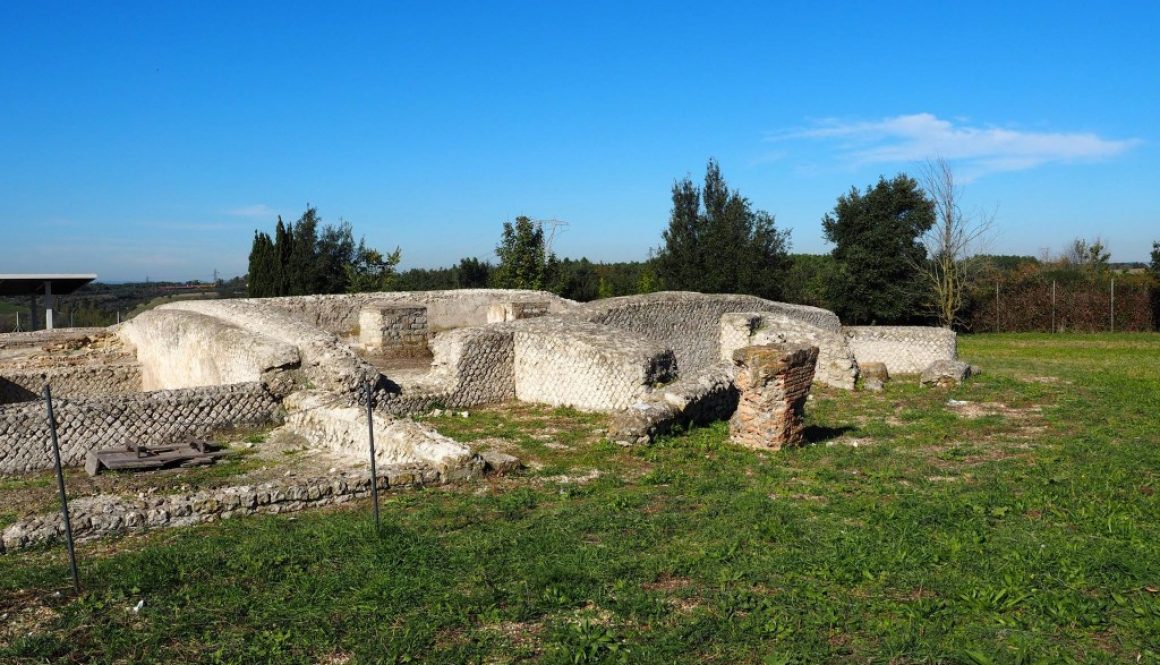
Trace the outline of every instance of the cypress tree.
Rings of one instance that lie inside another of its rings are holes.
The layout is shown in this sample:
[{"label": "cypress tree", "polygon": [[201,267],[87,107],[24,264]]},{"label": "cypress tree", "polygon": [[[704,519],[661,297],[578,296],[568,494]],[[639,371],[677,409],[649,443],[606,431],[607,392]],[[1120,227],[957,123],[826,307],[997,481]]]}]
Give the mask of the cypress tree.
[{"label": "cypress tree", "polygon": [[664,242],[655,259],[656,276],[665,288],[716,293],[744,293],[770,298],[780,297],[783,277],[788,266],[788,233],[776,229],[773,216],[761,210],[753,210],[749,201],[736,190],[730,190],[715,160],[709,159],[703,188],[698,189],[688,177],[673,186],[669,227],[661,234]]}]

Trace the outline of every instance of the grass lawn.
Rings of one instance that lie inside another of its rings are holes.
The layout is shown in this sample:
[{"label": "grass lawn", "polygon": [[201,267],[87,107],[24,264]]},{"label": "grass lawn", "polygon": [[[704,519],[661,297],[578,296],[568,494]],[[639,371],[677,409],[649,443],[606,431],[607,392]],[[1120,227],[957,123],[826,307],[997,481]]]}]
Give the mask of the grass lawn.
[{"label": "grass lawn", "polygon": [[455,438],[516,451],[531,465],[521,475],[383,497],[383,530],[375,534],[366,501],[340,510],[242,519],[80,545],[83,594],[71,596],[62,546],[0,557],[0,662],[392,663],[396,662],[685,663],[961,663],[1160,662],[1160,335],[985,335],[962,338],[960,353],[986,373],[954,391],[920,390],[910,378],[893,382],[882,394],[816,389],[808,411],[815,445],[779,453],[759,453],[729,446],[724,424],[694,431],[630,450],[599,440],[600,416],[515,405],[428,420]]}]

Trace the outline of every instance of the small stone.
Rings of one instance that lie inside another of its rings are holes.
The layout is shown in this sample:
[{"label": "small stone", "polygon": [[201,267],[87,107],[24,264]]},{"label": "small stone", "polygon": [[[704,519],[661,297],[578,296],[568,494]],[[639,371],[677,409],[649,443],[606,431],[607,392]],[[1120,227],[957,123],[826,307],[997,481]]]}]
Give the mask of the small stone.
[{"label": "small stone", "polygon": [[487,451],[479,454],[485,466],[484,467],[485,472],[502,475],[522,468],[522,463],[517,457],[504,453],[496,451]]},{"label": "small stone", "polygon": [[889,381],[890,377],[887,367],[884,363],[878,362],[868,362],[860,364],[860,372],[863,382],[863,388],[867,390],[876,391],[880,391],[884,389],[885,383]]},{"label": "small stone", "polygon": [[971,366],[965,362],[954,360],[942,359],[931,363],[922,373],[920,379],[923,386],[952,387],[961,383],[971,376]]}]

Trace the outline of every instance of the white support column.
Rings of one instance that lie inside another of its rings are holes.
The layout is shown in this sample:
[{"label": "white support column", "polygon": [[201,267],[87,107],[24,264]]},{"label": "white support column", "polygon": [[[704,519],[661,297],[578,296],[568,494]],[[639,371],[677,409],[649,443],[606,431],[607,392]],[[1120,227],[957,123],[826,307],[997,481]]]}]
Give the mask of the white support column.
[{"label": "white support column", "polygon": [[53,330],[53,297],[51,285],[51,281],[45,280],[45,330]]}]

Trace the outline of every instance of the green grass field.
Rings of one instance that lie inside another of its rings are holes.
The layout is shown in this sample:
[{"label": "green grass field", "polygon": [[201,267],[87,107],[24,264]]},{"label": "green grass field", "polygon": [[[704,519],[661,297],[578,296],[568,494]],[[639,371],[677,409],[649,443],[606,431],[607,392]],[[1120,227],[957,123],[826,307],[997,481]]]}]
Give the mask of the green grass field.
[{"label": "green grass field", "polygon": [[775,454],[729,447],[724,425],[695,430],[646,448],[626,449],[598,440],[599,416],[520,406],[428,420],[454,438],[517,450],[532,466],[520,475],[384,497],[382,532],[374,532],[366,501],[341,510],[244,519],[81,545],[83,594],[71,596],[62,546],[0,556],[0,662],[437,663],[1051,663],[1160,662],[1160,355],[1160,335],[987,335],[962,338],[960,353],[986,373],[954,391],[922,390],[911,380],[894,381],[883,394],[816,390],[808,409],[814,445]]}]

